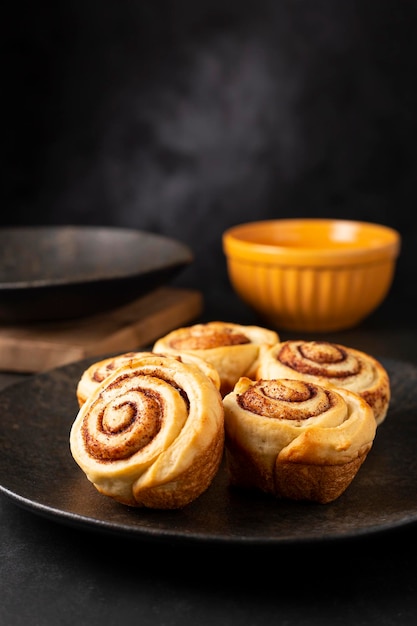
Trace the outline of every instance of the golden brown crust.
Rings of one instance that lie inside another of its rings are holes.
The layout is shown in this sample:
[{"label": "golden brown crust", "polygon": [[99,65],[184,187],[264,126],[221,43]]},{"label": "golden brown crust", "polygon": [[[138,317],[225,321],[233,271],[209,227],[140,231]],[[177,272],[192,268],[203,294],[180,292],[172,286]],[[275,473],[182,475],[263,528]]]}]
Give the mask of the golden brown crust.
[{"label": "golden brown crust", "polygon": [[227,466],[231,484],[240,487],[258,489],[279,498],[316,501],[322,503],[330,502],[340,496],[352,481],[372,446],[376,430],[376,424],[371,407],[356,393],[343,389],[332,388],[305,381],[292,379],[253,380],[241,378],[233,391],[224,398]]},{"label": "golden brown crust", "polygon": [[247,326],[219,321],[214,321],[203,324],[198,324],[188,327],[178,328],[157,340],[152,348],[154,352],[171,353],[179,351],[195,355],[206,360],[218,371],[221,382],[221,392],[223,396],[231,391],[239,378],[243,376],[255,377],[259,360],[264,351],[280,340],[277,332],[258,326]]},{"label": "golden brown crust", "polygon": [[330,384],[340,388],[348,389],[361,395],[372,407],[377,425],[381,424],[385,419],[389,406],[391,394],[389,377],[387,372],[380,362],[367,353],[342,345],[325,341],[288,340],[278,343],[263,354],[256,374],[256,378],[271,378],[284,377],[313,381],[321,385]]},{"label": "golden brown crust", "polygon": [[104,379],[81,407],[71,429],[70,448],[74,459],[99,492],[129,506],[167,509],[184,507],[206,490],[216,474],[221,461],[224,443],[224,413],[220,393],[212,381],[196,365],[179,360],[173,356],[146,353],[130,360]]},{"label": "golden brown crust", "polygon": [[[223,433],[219,430],[208,447],[204,450],[200,456],[196,458],[195,463],[182,473],[181,480],[186,487],[186,492],[187,504],[195,500],[200,495],[207,490],[218,470],[219,462],[223,455],[224,441]],[[141,489],[136,496],[136,506],[144,506],[150,508],[176,509],[184,507],[184,489],[178,489],[177,484],[168,483],[153,487]]]}]

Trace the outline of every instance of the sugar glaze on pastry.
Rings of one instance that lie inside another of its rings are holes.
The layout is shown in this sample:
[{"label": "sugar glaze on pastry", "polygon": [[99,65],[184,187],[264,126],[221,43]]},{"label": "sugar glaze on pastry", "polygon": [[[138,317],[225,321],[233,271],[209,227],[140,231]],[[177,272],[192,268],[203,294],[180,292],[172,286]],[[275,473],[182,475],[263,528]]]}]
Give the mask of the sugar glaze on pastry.
[{"label": "sugar glaze on pastry", "polygon": [[194,364],[182,362],[173,356],[145,354],[130,360],[104,379],[82,405],[73,423],[70,434],[70,448],[73,458],[99,492],[129,506],[168,509],[182,508],[194,500],[209,487],[220,465],[224,444],[224,412],[220,393],[211,379]]},{"label": "sugar glaze on pastry", "polygon": [[210,362],[220,375],[222,396],[231,391],[238,380],[242,376],[254,377],[256,372],[259,360],[264,351],[280,340],[277,332],[258,326],[247,326],[219,321],[214,321],[176,329],[156,341],[153,347],[153,352],[170,353],[177,352],[193,354]]},{"label": "sugar glaze on pastry", "polygon": [[306,381],[293,379],[253,380],[244,377],[239,380],[234,390],[224,398],[226,440],[225,445],[227,466],[231,484],[240,487],[257,489],[276,497],[325,503],[335,500],[347,489],[360,468],[373,444],[376,431],[376,424],[371,407],[361,396],[348,390],[325,387]]},{"label": "sugar glaze on pastry", "polygon": [[322,384],[330,384],[357,392],[369,403],[373,410],[377,425],[381,424],[385,419],[389,406],[391,394],[389,377],[386,370],[379,361],[367,353],[342,345],[325,341],[288,340],[276,344],[263,354],[258,367],[256,378],[275,378],[283,377],[301,379]]}]

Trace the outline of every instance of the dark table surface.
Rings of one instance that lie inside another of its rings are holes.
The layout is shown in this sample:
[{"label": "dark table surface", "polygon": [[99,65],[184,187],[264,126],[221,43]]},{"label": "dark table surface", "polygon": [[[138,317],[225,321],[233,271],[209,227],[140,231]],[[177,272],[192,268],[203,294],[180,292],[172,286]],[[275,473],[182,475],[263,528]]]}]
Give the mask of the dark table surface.
[{"label": "dark table surface", "polygon": [[[319,625],[414,626],[417,622],[417,524],[412,522],[393,528],[346,539],[260,546],[216,544],[148,541],[142,538],[93,531],[56,522],[17,505],[14,500],[2,494],[0,498],[1,553],[0,564],[1,587],[0,622],[3,626],[76,624],[89,626],[128,623],[165,626],[185,624],[226,626],[235,625],[281,624],[287,626]],[[405,299],[401,304],[394,293],[366,322],[351,330],[319,336],[366,351],[379,358],[396,359],[417,365],[417,326]],[[205,310],[201,320],[221,319],[243,323],[260,322],[229,293],[215,310]],[[0,387],[21,382],[25,377],[13,374],[1,373]],[[280,332],[281,339],[294,337],[294,333]]]}]

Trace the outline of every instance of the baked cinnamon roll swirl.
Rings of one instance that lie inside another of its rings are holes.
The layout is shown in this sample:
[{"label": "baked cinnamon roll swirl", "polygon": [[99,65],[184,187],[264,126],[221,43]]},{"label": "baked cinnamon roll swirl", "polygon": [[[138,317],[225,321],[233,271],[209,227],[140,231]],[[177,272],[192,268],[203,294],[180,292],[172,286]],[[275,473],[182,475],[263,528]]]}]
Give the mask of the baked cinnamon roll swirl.
[{"label": "baked cinnamon roll swirl", "polygon": [[257,372],[257,378],[278,378],[282,377],[300,379],[315,382],[322,385],[331,384],[339,388],[345,388],[360,394],[369,404],[373,410],[377,425],[381,424],[385,419],[389,406],[391,396],[390,383],[388,373],[379,361],[370,355],[358,350],[338,344],[324,341],[289,340],[277,344],[264,353],[260,362]]},{"label": "baked cinnamon roll swirl", "polygon": [[232,390],[238,379],[242,376],[254,377],[258,366],[259,360],[264,351],[280,340],[276,332],[262,327],[254,326],[247,326],[219,321],[214,321],[203,324],[199,324],[174,330],[155,342],[153,348],[154,352],[170,353],[181,352],[195,355],[209,362],[219,373],[221,384],[221,392],[223,396]]},{"label": "baked cinnamon roll swirl", "polygon": [[104,379],[82,405],[73,423],[70,434],[70,450],[74,459],[99,492],[129,506],[168,509],[182,508],[197,498],[209,487],[220,465],[224,444],[224,412],[220,393],[212,381],[195,365],[183,362],[172,356],[148,354],[130,360]]},{"label": "baked cinnamon roll swirl", "polygon": [[[111,374],[117,369],[122,366],[129,363],[134,359],[143,356],[155,354],[153,352],[145,351],[139,352],[128,352],[98,361],[87,368],[83,373],[77,385],[76,392],[78,403],[80,407],[99,385]],[[195,365],[212,380],[216,387],[220,390],[220,378],[216,369],[209,363],[195,355],[178,353],[174,355],[177,359],[187,363],[191,363]]]},{"label": "baked cinnamon roll swirl", "polygon": [[311,382],[292,379],[281,379],[253,381],[244,377],[239,380],[234,390],[224,398],[226,440],[225,444],[227,468],[232,486],[256,489],[280,498],[328,503],[336,499],[345,491],[354,478],[372,446],[376,430],[376,425],[372,410],[367,402],[356,393],[343,389],[324,387]]},{"label": "baked cinnamon roll swirl", "polygon": [[130,362],[136,357],[147,354],[153,354],[150,352],[128,352],[95,362],[83,372],[76,388],[76,394],[79,406],[81,407],[87,399],[103,381],[111,375],[118,368]]}]

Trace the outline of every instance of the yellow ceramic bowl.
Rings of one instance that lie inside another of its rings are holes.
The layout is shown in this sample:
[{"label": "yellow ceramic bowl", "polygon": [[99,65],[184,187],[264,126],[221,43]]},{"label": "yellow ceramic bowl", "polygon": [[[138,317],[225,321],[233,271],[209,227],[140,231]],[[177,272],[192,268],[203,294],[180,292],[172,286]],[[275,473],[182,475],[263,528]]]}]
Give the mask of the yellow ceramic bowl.
[{"label": "yellow ceramic bowl", "polygon": [[259,314],[272,327],[294,331],[332,331],[346,329],[358,324],[381,304],[390,289],[394,276],[396,260],[400,252],[401,238],[397,231],[383,225],[358,221],[330,219],[280,219],[252,222],[233,226],[223,234],[223,250],[226,257],[229,279],[239,297]]}]

